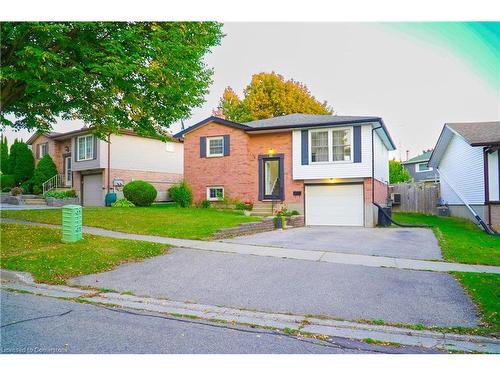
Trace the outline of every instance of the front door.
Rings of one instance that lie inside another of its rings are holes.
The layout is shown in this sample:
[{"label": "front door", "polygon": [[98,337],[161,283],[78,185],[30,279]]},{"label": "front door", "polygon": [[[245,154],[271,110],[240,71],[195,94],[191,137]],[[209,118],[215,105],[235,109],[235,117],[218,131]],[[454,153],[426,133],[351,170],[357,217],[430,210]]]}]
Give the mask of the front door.
[{"label": "front door", "polygon": [[261,186],[263,193],[263,200],[282,200],[282,181],[280,180],[282,173],[281,169],[282,167],[282,163],[279,157],[272,158],[266,158],[262,160],[263,166],[262,170],[263,174],[262,179],[263,186]]},{"label": "front door", "polygon": [[72,167],[71,156],[68,156],[64,158],[64,169],[65,171],[64,176],[65,184],[67,187],[71,187],[72,185]]}]

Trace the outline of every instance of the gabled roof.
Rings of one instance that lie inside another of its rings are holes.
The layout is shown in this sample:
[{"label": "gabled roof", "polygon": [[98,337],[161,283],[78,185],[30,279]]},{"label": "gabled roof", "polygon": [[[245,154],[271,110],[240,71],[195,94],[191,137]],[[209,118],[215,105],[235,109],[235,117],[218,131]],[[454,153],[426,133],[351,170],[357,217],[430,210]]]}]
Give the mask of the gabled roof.
[{"label": "gabled roof", "polygon": [[370,116],[347,116],[325,115],[299,114],[289,114],[291,115],[280,116],[262,120],[257,120],[245,123],[238,123],[213,116],[209,117],[186,129],[174,135],[174,137],[179,138],[190,132],[207,124],[213,122],[240,129],[248,133],[257,132],[302,128],[318,127],[323,126],[339,126],[360,123],[376,123],[381,125],[378,127],[374,127],[379,135],[386,145],[389,150],[394,150],[396,147],[386,128],[382,118]]},{"label": "gabled roof", "polygon": [[433,150],[422,153],[422,154],[401,163],[404,164],[410,164],[424,162],[429,160],[431,156],[432,152],[432,151]]},{"label": "gabled roof", "polygon": [[464,138],[464,140],[472,146],[496,145],[500,143],[500,121],[494,121],[490,122],[461,123],[447,123],[446,125]]},{"label": "gabled roof", "polygon": [[45,133],[45,134],[38,132],[36,132],[28,139],[26,143],[28,144],[32,144],[38,137],[43,135],[48,138],[54,138],[62,134],[63,133],[53,132]]},{"label": "gabled roof", "polygon": [[437,167],[446,150],[448,145],[452,138],[456,135],[460,137],[472,147],[491,146],[496,146],[500,145],[500,121],[493,121],[491,122],[447,123],[444,125],[430,159],[428,165],[432,167]]}]

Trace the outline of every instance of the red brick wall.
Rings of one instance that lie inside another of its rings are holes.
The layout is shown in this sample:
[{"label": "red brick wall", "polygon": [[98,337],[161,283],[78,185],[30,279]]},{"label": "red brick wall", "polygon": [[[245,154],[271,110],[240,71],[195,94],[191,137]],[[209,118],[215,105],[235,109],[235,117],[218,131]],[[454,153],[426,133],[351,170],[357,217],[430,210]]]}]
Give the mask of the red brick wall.
[{"label": "red brick wall", "polygon": [[[251,181],[252,191],[255,201],[258,200],[258,183],[259,179],[258,172],[258,155],[267,155],[270,148],[274,149],[276,154],[284,154],[284,190],[285,195],[284,199],[285,203],[301,203],[303,199],[304,184],[302,180],[293,180],[292,173],[292,131],[287,132],[255,135],[250,135],[249,142],[249,163],[251,174]],[[293,191],[301,191],[302,195],[298,196],[293,196]]]},{"label": "red brick wall", "polygon": [[[293,191],[303,191],[303,182],[292,180],[292,132],[254,135],[250,135],[238,129],[214,123],[210,123],[187,134],[184,141],[184,176],[193,189],[193,197],[195,202],[206,199],[206,190],[208,186],[224,186],[225,197],[254,202],[258,201],[258,155],[267,155],[270,148],[274,149],[277,154],[284,154],[285,203],[301,203],[304,196],[293,196]],[[217,136],[230,134],[230,156],[214,158],[200,158],[200,147],[199,140],[201,136]]]},{"label": "red brick wall", "polygon": [[[226,197],[244,200],[256,200],[251,182],[254,172],[250,170],[248,154],[248,135],[244,132],[238,129],[214,123],[210,123],[187,134],[184,141],[184,177],[192,187],[193,193],[193,200],[196,202],[206,199],[206,190],[207,186],[223,186]],[[230,156],[219,157],[200,158],[200,136],[217,136],[230,134]]]},{"label": "red brick wall", "polygon": [[[71,145],[71,139],[60,141],[55,141],[46,137],[42,135],[35,140],[32,145],[32,149],[33,155],[35,159],[35,166],[41,158],[37,158],[38,152],[38,146],[44,143],[48,143],[48,152],[51,157],[56,165],[59,174],[62,174],[64,172],[63,157],[64,154],[71,153],[72,148]],[[64,149],[68,146],[69,152]]]},{"label": "red brick wall", "polygon": [[368,178],[364,178],[364,198],[365,202],[372,202],[372,180],[375,181],[375,191],[374,198],[376,203],[383,205],[387,203],[388,191],[388,185],[376,179]]}]

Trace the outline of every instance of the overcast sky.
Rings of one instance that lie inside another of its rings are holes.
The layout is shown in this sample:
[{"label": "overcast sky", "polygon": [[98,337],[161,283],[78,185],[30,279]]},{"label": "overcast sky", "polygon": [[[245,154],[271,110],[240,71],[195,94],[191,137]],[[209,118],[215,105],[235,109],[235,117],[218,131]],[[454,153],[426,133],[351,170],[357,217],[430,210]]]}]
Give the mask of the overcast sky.
[{"label": "overcast sky", "polygon": [[[225,37],[206,59],[208,65],[214,68],[214,80],[204,106],[193,110],[192,117],[184,123],[189,126],[211,115],[225,87],[230,86],[240,95],[254,73],[273,71],[306,84],[314,96],[321,101],[326,100],[338,115],[370,115],[383,117],[398,149],[393,156],[404,159],[406,150],[410,150],[410,157],[416,156],[424,149],[433,148],[444,122],[486,121],[500,119],[500,69],[498,65],[498,51],[481,38],[480,33],[449,24],[444,26],[434,25],[433,30],[417,24],[343,23],[227,23],[224,27]],[[55,127],[56,131],[71,130],[80,125],[64,123]],[[25,138],[27,133],[17,133]],[[172,130],[179,130],[177,123]]]}]

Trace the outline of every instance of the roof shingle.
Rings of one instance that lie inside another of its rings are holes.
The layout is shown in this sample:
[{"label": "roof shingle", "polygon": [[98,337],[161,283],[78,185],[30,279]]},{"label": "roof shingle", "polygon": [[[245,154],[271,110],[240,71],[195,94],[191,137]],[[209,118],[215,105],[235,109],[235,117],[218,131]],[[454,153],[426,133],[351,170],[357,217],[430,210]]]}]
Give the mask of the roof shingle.
[{"label": "roof shingle", "polygon": [[493,121],[491,122],[484,122],[462,123],[447,123],[446,126],[462,136],[470,145],[474,146],[496,144],[500,144],[500,121]]}]

